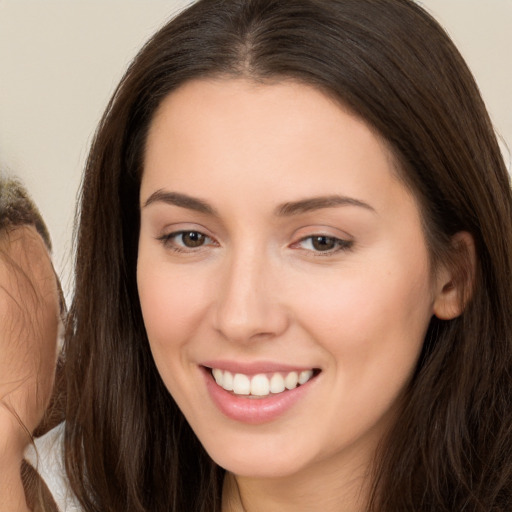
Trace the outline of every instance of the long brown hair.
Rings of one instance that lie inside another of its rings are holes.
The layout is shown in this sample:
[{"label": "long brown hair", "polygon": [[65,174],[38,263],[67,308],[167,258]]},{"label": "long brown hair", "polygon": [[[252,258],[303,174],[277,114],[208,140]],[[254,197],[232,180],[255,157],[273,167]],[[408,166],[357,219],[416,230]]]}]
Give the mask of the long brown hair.
[{"label": "long brown hair", "polygon": [[[475,239],[476,263],[471,299],[461,317],[450,321],[432,320],[416,372],[402,399],[398,423],[380,447],[374,470],[374,484],[367,510],[386,512],[434,511],[503,512],[512,506],[512,390],[511,381],[512,221],[510,183],[492,126],[472,75],[448,36],[422,8],[410,0],[200,0],[165,26],[149,41],[134,60],[110,102],[95,137],[84,177],[77,235],[76,288],[66,343],[68,398],[66,433],[66,464],[73,488],[86,511],[220,511],[223,471],[210,460],[161,381],[151,356],[137,296],[136,267],[139,224],[138,198],[146,133],[161,100],[188,80],[210,76],[245,77],[262,82],[291,79],[317,87],[359,115],[387,141],[395,154],[400,174],[420,204],[433,263],[453,252],[452,235],[467,230]],[[452,256],[462,275],[466,267]]]}]

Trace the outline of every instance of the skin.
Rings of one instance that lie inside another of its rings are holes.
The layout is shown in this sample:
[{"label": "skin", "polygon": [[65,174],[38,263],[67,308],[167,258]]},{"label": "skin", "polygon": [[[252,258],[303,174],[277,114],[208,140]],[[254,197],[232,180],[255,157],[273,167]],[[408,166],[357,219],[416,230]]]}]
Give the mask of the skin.
[{"label": "skin", "polygon": [[[140,197],[141,223],[137,276],[142,311],[153,356],[163,380],[212,459],[228,470],[222,503],[225,511],[339,511],[361,511],[367,492],[369,470],[376,446],[393,420],[397,400],[415,366],[431,315],[449,318],[460,313],[451,274],[441,263],[433,276],[416,200],[398,177],[393,157],[381,139],[361,120],[312,87],[291,82],[263,85],[240,79],[190,81],[165,99],[152,122],[147,142]],[[219,359],[245,363],[264,361],[320,370],[298,402],[274,420],[255,425],[233,420],[218,410],[206,388],[201,363]],[[321,208],[282,208],[294,202],[337,195],[351,200]],[[166,200],[159,191],[183,194],[201,200],[214,212],[198,211],[186,203]],[[205,234],[204,243],[196,248],[186,247],[180,229]],[[334,248],[319,252],[312,243],[312,235],[326,235]]]},{"label": "skin", "polygon": [[31,226],[22,226],[0,234],[0,316],[3,320],[0,337],[0,512],[24,512],[28,510],[21,481],[20,469],[24,451],[30,441],[30,434],[41,420],[51,394],[53,383],[56,360],[59,317],[59,298],[56,279],[48,251],[37,231]]}]

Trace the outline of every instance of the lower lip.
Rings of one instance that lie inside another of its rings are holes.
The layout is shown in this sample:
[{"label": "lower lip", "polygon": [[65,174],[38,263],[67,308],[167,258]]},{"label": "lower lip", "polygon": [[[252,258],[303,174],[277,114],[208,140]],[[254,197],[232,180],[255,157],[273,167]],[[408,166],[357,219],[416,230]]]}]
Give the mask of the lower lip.
[{"label": "lower lip", "polygon": [[260,424],[270,422],[284,414],[306,395],[316,377],[313,378],[306,383],[295,388],[278,394],[260,398],[250,397],[247,395],[235,395],[216,384],[208,368],[203,368],[207,389],[214,403],[223,414],[229,418],[239,422],[250,424]]}]

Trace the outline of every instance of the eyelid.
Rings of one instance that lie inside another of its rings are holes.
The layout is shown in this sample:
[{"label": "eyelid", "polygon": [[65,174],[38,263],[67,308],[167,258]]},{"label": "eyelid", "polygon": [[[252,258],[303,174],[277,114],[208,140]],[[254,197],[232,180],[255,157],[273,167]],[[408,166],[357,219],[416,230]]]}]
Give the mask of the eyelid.
[{"label": "eyelid", "polygon": [[210,240],[214,240],[210,236],[198,230],[190,229],[185,229],[181,230],[178,230],[174,231],[164,234],[159,237],[158,238],[162,240],[169,240],[173,238],[180,237],[178,236],[183,235],[193,233],[204,236],[204,238]]},{"label": "eyelid", "polygon": [[[161,242],[164,248],[171,250],[178,253],[196,253],[208,247],[215,246],[219,246],[219,244],[214,237],[207,233],[208,230],[195,227],[183,227],[183,228],[166,231],[156,237],[157,240]],[[185,245],[176,243],[172,240],[182,235],[187,234],[188,233],[196,233],[205,237],[206,241],[205,243],[196,247],[188,247]]]},{"label": "eyelid", "polygon": [[[355,241],[353,236],[347,232],[333,226],[318,224],[320,225],[313,225],[303,226],[295,231],[292,238],[296,241],[289,245],[292,249],[301,250],[314,256],[331,256],[344,251],[352,249]],[[324,237],[335,240],[336,244],[334,248],[323,251],[312,248],[300,247],[305,242],[316,237]]]},{"label": "eyelid", "polygon": [[[345,251],[351,249],[353,245],[353,241],[340,238],[335,236],[322,234],[318,234],[314,234],[303,237],[293,244],[292,243],[292,247],[304,250],[305,251],[313,253],[315,256],[328,255],[332,255],[342,251]],[[321,250],[315,250],[315,248],[308,248],[300,247],[300,244],[309,240],[310,240],[313,245],[315,238],[325,238],[333,240],[335,244],[335,247],[331,249]]]},{"label": "eyelid", "polygon": [[300,240],[315,236],[322,236],[336,238],[341,240],[354,242],[354,236],[348,232],[334,226],[319,224],[311,224],[294,230],[291,239]]},{"label": "eyelid", "polygon": [[208,228],[200,223],[183,221],[185,222],[175,222],[163,224],[160,226],[155,226],[156,236],[154,237],[158,239],[168,237],[182,233],[191,232],[196,232],[200,233],[209,238],[214,239],[216,238]]}]

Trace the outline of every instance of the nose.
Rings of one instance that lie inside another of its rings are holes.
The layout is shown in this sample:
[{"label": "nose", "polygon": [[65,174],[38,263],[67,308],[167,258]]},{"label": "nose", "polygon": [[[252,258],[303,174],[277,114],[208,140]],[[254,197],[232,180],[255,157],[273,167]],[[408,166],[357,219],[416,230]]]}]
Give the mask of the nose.
[{"label": "nose", "polygon": [[260,252],[247,250],[243,254],[235,255],[227,261],[221,275],[220,284],[217,296],[215,316],[215,327],[225,339],[241,343],[277,337],[287,329],[289,322],[289,317],[285,306],[283,302],[277,269]]}]

